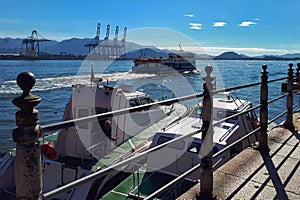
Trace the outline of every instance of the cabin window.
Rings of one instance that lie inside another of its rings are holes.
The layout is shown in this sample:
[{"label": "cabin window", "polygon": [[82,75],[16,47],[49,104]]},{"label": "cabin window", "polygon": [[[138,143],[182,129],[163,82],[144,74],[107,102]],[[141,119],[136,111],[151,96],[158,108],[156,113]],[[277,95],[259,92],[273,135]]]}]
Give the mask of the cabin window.
[{"label": "cabin window", "polygon": [[226,117],[226,112],[224,111],[218,111],[217,114],[217,118],[218,118],[222,119]]},{"label": "cabin window", "polygon": [[142,105],[146,104],[153,103],[153,100],[149,98],[141,98],[140,101],[141,106]]},{"label": "cabin window", "polygon": [[248,112],[245,114],[248,124],[251,129],[255,129],[256,128],[256,124],[257,120],[256,120],[257,118],[254,112],[252,111],[253,112]]},{"label": "cabin window", "polygon": [[202,116],[202,107],[198,107],[194,109],[193,114],[193,115],[197,115]]},{"label": "cabin window", "polygon": [[[191,142],[188,148],[187,151],[188,152],[195,154],[200,154],[201,146],[201,144],[199,143],[192,142],[192,144]],[[218,151],[218,149],[215,145],[213,148],[213,154],[217,153]]]},{"label": "cabin window", "polygon": [[[238,116],[236,116],[226,121],[230,122],[231,121],[232,123],[232,120],[234,124],[236,120],[237,121],[238,120]],[[233,115],[237,113],[235,112],[226,112],[226,117],[232,116]]]},{"label": "cabin window", "polygon": [[[184,149],[185,143],[184,141],[179,141],[175,142],[174,144],[174,142],[166,146],[169,148],[177,149],[180,150]],[[171,140],[172,140],[172,138],[161,136],[158,140],[158,145],[165,143]]]},{"label": "cabin window", "polygon": [[[87,109],[79,109],[78,112],[78,118],[80,118],[85,117],[89,115],[89,110]],[[78,126],[79,128],[84,129],[88,129],[88,123],[79,123]]]},{"label": "cabin window", "polygon": [[132,107],[134,107],[140,105],[139,100],[137,99],[130,99],[129,101],[129,105]]},{"label": "cabin window", "polygon": [[[229,117],[237,113],[235,112],[229,112],[231,111],[227,112],[222,110],[218,110],[220,111],[217,111],[217,118],[222,119]],[[238,120],[238,116],[234,117],[230,119],[226,120],[226,122],[233,123]]]},{"label": "cabin window", "polygon": [[213,148],[213,154],[216,154],[218,151],[218,149],[215,145]]},{"label": "cabin window", "polygon": [[193,142],[191,143],[190,144],[188,148],[187,151],[188,152],[196,154],[199,154],[200,153],[201,145],[201,144]]}]

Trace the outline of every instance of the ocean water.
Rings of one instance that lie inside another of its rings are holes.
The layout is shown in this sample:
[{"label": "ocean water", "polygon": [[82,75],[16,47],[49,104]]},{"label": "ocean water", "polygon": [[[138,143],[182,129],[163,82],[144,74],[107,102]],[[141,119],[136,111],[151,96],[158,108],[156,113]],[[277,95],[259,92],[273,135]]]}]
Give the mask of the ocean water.
[{"label": "ocean water", "polygon": [[[42,97],[41,103],[36,107],[39,111],[40,124],[43,125],[54,123],[61,121],[65,107],[69,99],[72,92],[72,85],[77,84],[90,84],[90,77],[92,68],[96,78],[102,78],[104,82],[113,85],[128,84],[133,85],[135,89],[138,89],[148,93],[154,98],[160,98],[163,96],[167,98],[171,97],[171,90],[176,97],[202,92],[202,77],[206,75],[205,70],[205,65],[212,65],[214,69],[211,76],[216,76],[217,84],[217,88],[221,88],[235,86],[260,81],[261,73],[263,64],[268,64],[269,80],[287,76],[288,64],[293,63],[295,69],[297,61],[197,61],[196,64],[200,72],[197,74],[188,73],[184,74],[174,74],[167,76],[156,76],[152,74],[137,74],[129,73],[133,65],[133,61],[73,61],[53,60],[49,61],[45,60],[33,61],[10,61],[0,60],[0,151],[4,151],[14,146],[11,135],[13,129],[16,128],[15,121],[15,113],[18,109],[11,102],[14,98],[20,96],[22,92],[16,84],[16,78],[19,73],[27,71],[32,72],[36,77],[36,83],[31,93]],[[259,102],[259,86],[234,91],[242,99],[247,99],[251,101],[255,104]],[[286,99],[283,99],[269,106],[269,119],[273,118],[286,109]],[[269,85],[269,100],[280,95],[281,95],[281,82],[274,82]],[[181,103],[191,105],[198,101],[181,102]],[[299,102],[299,98],[295,97],[294,103]],[[280,122],[284,119],[280,119],[276,122]]]}]

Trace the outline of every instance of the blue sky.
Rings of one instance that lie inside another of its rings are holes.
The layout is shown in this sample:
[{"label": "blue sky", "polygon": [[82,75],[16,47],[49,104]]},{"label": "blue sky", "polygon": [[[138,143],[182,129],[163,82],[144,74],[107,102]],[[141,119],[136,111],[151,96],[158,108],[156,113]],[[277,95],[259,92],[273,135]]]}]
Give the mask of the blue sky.
[{"label": "blue sky", "polygon": [[[128,40],[133,39],[130,35],[130,31],[137,30],[146,27],[155,27],[173,30],[192,39],[208,53],[217,54],[226,51],[233,51],[250,55],[300,53],[300,0],[190,0],[124,0],[104,1],[100,0],[72,1],[68,0],[62,1],[55,0],[49,1],[7,1],[1,0],[0,15],[0,37],[24,38],[28,36],[34,28],[47,39],[60,40],[75,37],[83,38],[95,36],[97,22],[102,23],[101,38],[103,38],[107,24],[111,25],[111,36],[113,37],[116,25],[119,25],[122,31],[125,25],[128,29]],[[186,45],[172,34],[168,38],[182,44],[183,48],[192,49],[194,47]]]}]

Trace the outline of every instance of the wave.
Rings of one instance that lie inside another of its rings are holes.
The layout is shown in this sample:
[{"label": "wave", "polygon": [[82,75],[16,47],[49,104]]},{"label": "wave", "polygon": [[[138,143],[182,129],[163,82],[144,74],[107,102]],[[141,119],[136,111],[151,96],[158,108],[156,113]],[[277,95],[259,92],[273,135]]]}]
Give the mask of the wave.
[{"label": "wave", "polygon": [[[70,86],[77,84],[90,85],[91,75],[78,75],[76,76],[67,76],[55,77],[36,79],[36,83],[32,90],[33,92],[36,91],[42,91],[53,90],[72,87]],[[110,82],[116,82],[124,80],[131,80],[145,78],[153,77],[156,75],[152,74],[138,74],[126,72],[120,72],[122,73],[104,74],[96,74],[94,75],[96,79],[101,77],[103,81]],[[21,89],[18,87],[15,80],[10,80],[4,82],[0,84],[0,94],[17,94],[22,93]]]}]

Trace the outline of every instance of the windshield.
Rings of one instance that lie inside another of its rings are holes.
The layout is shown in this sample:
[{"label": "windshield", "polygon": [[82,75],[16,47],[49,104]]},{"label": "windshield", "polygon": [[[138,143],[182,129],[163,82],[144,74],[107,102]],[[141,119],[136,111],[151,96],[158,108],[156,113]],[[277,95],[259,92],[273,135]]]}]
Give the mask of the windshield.
[{"label": "windshield", "polygon": [[192,115],[192,116],[197,117],[201,117],[202,115],[202,107],[198,106],[193,110]]}]

